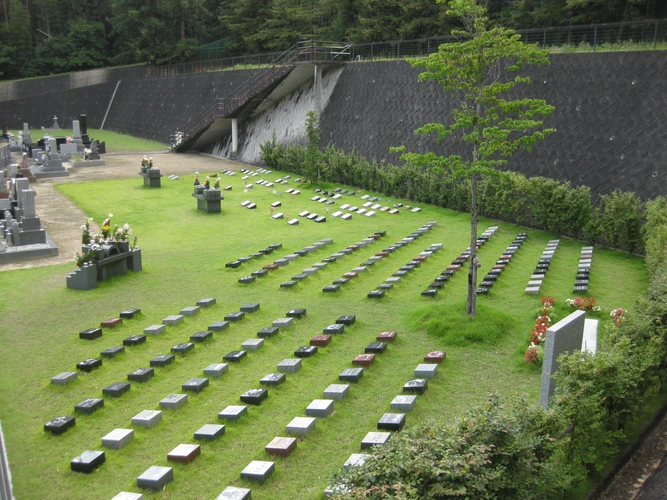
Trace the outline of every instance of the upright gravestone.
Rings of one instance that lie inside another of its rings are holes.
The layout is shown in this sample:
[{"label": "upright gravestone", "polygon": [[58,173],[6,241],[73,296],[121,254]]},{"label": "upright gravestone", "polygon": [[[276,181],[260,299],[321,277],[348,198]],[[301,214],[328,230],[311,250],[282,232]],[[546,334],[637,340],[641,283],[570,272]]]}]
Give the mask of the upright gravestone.
[{"label": "upright gravestone", "polygon": [[32,139],[30,135],[30,132],[28,123],[24,123],[23,126],[22,144],[25,145],[32,144]]},{"label": "upright gravestone", "polygon": [[44,157],[44,166],[40,168],[36,168],[33,172],[36,178],[68,176],[70,174],[63,165],[63,158],[59,153],[56,139],[53,137],[48,137],[48,146],[49,152]]},{"label": "upright gravestone", "polygon": [[87,115],[85,114],[81,114],[79,118],[80,128],[81,137],[82,141],[84,144],[88,144],[90,142],[88,134],[87,125]]},{"label": "upright gravestone", "polygon": [[72,125],[73,133],[72,138],[72,142],[76,143],[78,145],[83,145],[83,141],[81,135],[80,123],[79,120],[73,120]]},{"label": "upright gravestone", "polygon": [[549,328],[546,333],[543,367],[542,371],[540,395],[540,404],[546,408],[555,390],[555,386],[552,376],[559,368],[558,357],[564,353],[570,353],[581,350],[585,321],[585,311],[578,310],[566,317]]}]

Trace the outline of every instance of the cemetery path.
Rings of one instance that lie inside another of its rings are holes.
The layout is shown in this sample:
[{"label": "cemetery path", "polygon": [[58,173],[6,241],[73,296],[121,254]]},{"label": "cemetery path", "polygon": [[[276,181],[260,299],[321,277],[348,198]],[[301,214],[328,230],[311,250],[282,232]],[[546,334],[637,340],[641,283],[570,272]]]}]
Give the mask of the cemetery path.
[{"label": "cemetery path", "polygon": [[[81,251],[80,226],[85,222],[86,214],[70,200],[54,188],[55,184],[125,178],[135,178],[140,182],[139,170],[143,153],[135,154],[108,154],[103,156],[107,165],[100,167],[81,167],[69,169],[70,177],[44,178],[30,185],[38,193],[35,199],[36,211],[46,232],[58,247],[58,256],[0,265],[0,271],[22,269],[69,263],[74,263],[75,253]],[[194,176],[195,171],[207,172],[238,168],[243,164],[202,154],[187,154],[151,153],[156,166],[160,168],[165,180],[167,175]],[[95,227],[94,231],[99,231],[99,227]]]}]

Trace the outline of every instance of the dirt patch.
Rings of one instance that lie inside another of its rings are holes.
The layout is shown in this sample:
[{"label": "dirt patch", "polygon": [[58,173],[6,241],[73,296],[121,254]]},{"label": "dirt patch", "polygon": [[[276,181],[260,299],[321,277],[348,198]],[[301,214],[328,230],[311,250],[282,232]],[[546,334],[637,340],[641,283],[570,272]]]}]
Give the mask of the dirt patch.
[{"label": "dirt patch", "polygon": [[[139,175],[141,160],[144,154],[116,154],[102,156],[107,165],[99,167],[78,167],[69,169],[70,177],[45,178],[31,184],[37,195],[35,199],[36,210],[41,220],[41,224],[58,247],[58,256],[36,259],[1,265],[0,271],[30,268],[74,262],[75,254],[81,250],[81,235],[80,226],[85,222],[86,214],[53,186],[56,184],[125,178],[136,178],[138,183],[142,181]],[[172,174],[180,176],[184,175],[194,177],[194,172],[199,171],[205,172],[238,169],[244,164],[210,156],[198,154],[185,154],[151,153],[155,165],[165,177]],[[95,227],[93,231],[98,232],[100,227]],[[12,160],[18,162],[18,156]]]}]

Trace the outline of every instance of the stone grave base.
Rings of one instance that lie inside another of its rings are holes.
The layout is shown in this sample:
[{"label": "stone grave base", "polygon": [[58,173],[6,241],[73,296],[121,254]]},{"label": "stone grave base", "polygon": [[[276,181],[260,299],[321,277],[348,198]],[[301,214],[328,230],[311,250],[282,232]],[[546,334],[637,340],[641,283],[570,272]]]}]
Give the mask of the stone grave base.
[{"label": "stone grave base", "polygon": [[83,160],[79,161],[71,161],[72,168],[73,167],[88,167],[105,166],[106,163],[105,160]]},{"label": "stone grave base", "polygon": [[40,244],[15,246],[11,247],[7,247],[4,251],[0,250],[0,265],[34,259],[54,256],[58,255],[58,248],[54,241],[46,233],[46,243]]}]

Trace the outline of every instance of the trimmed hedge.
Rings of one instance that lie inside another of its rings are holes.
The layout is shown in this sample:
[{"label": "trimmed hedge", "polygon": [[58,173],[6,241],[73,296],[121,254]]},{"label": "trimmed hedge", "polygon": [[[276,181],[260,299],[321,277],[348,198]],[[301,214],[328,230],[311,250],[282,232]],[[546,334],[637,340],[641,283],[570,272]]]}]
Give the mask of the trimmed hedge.
[{"label": "trimmed hedge", "polygon": [[[599,243],[632,253],[644,253],[646,231],[642,229],[646,219],[647,208],[634,193],[618,191],[601,197],[595,204],[591,200],[590,189],[584,186],[574,187],[569,183],[541,177],[528,178],[516,172],[500,172],[499,175],[484,180],[479,190],[482,194],[481,213],[484,217],[549,231],[576,239],[582,239],[590,244]],[[353,152],[347,153],[329,145],[320,152],[320,179],[324,181],[345,184],[399,198],[439,206],[461,212],[468,212],[468,185],[465,179],[408,164],[400,166],[370,161]],[[262,145],[263,160],[267,167],[296,174],[309,178],[307,147],[296,145],[283,146],[273,139]]]}]

